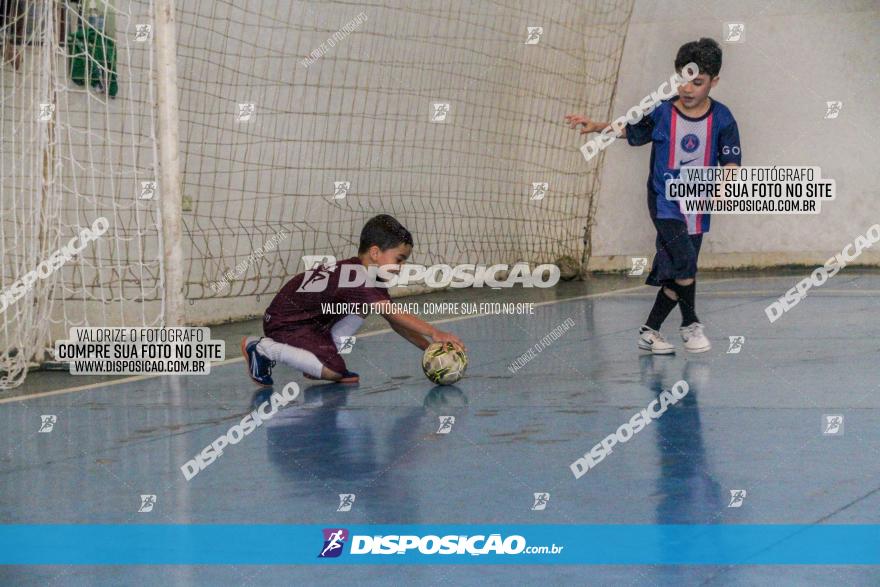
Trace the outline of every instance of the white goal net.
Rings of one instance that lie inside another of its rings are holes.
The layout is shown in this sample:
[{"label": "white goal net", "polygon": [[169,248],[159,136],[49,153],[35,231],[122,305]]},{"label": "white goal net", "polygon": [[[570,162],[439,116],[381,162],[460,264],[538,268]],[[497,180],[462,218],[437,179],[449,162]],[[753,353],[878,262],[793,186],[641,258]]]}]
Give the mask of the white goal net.
[{"label": "white goal net", "polygon": [[[72,325],[153,325],[162,322],[162,265],[157,198],[144,199],[142,183],[156,181],[157,157],[153,59],[149,42],[136,40],[135,24],[152,22],[150,4],[118,1],[111,11],[107,3],[9,0],[3,18],[4,63],[0,70],[0,136],[0,245],[3,259],[0,286],[4,295],[0,344],[0,388],[20,384],[28,367],[47,358],[45,350]],[[101,218],[106,218],[110,229],[54,271],[48,261],[82,230]],[[27,285],[35,270],[38,279]]]}]

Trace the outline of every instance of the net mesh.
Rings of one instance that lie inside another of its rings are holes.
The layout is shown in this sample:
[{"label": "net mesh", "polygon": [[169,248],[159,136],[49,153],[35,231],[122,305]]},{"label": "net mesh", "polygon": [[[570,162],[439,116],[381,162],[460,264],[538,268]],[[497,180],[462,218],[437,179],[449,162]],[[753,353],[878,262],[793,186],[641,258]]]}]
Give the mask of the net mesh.
[{"label": "net mesh", "polygon": [[[590,225],[598,161],[586,166],[561,120],[572,111],[607,117],[631,4],[626,2],[414,2],[374,4],[362,9],[346,2],[217,1],[181,4],[178,44],[184,192],[193,209],[184,215],[189,246],[185,292],[190,300],[272,293],[302,267],[301,254],[353,255],[363,221],[378,213],[392,213],[415,237],[414,261],[425,263],[551,262],[564,254],[580,259],[585,227]],[[272,239],[280,242],[271,256],[252,252]],[[546,184],[544,199],[535,199],[535,184]],[[539,27],[532,42],[528,44],[530,27]]]},{"label": "net mesh", "polygon": [[[2,39],[4,60],[0,75],[3,94],[0,103],[0,244],[3,259],[0,286],[4,295],[0,345],[0,388],[12,387],[24,380],[28,366],[43,361],[48,348],[73,325],[153,325],[162,319],[162,263],[157,199],[142,199],[142,184],[156,179],[157,157],[152,56],[148,42],[136,40],[136,23],[151,23],[150,4],[118,1],[114,7],[104,2],[73,3],[50,0],[10,0],[3,3]],[[106,218],[111,228],[54,272],[45,263],[83,229],[101,218]],[[41,267],[40,275],[30,287],[16,287],[16,283],[27,285],[27,275]]]}]

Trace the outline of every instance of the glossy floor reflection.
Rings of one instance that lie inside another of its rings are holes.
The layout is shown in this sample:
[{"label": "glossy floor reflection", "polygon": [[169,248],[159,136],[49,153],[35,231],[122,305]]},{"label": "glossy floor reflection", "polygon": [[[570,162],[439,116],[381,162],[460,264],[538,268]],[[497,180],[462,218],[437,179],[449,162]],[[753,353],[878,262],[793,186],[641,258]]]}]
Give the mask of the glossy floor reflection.
[{"label": "glossy floor reflection", "polygon": [[[417,350],[392,333],[360,337],[347,363],[362,377],[361,386],[307,385],[301,376],[279,366],[276,382],[296,381],[303,386],[302,396],[187,483],[178,469],[266,396],[255,392],[239,363],[214,368],[210,376],[159,378],[0,405],[3,428],[0,514],[4,523],[419,523],[697,524],[716,523],[880,523],[880,380],[877,376],[880,275],[851,273],[827,283],[772,325],[763,313],[768,301],[797,281],[791,277],[701,282],[698,311],[716,348],[702,356],[651,357],[637,353],[634,334],[651,304],[653,289],[540,305],[532,316],[489,316],[450,322],[447,327],[467,340],[471,361],[467,377],[455,387],[436,388],[420,374]],[[0,568],[0,584],[292,585],[297,584],[481,584],[622,584],[797,585],[824,582],[853,585],[880,584],[878,569],[847,567],[518,567],[326,568],[288,567]],[[682,378],[691,389],[684,399],[577,480],[568,466]],[[506,366],[570,317],[576,325],[513,376]],[[843,435],[823,434],[824,415],[844,415]],[[58,415],[53,433],[36,433],[42,414]],[[153,512],[138,513],[141,493],[157,495]],[[545,510],[532,511],[535,491],[551,494]],[[727,353],[729,336],[745,336],[740,353]],[[677,310],[663,329],[677,344]],[[441,417],[455,417],[449,434],[437,434]],[[355,494],[350,511],[338,511],[341,494]],[[729,507],[734,490],[746,491],[741,507]]]}]

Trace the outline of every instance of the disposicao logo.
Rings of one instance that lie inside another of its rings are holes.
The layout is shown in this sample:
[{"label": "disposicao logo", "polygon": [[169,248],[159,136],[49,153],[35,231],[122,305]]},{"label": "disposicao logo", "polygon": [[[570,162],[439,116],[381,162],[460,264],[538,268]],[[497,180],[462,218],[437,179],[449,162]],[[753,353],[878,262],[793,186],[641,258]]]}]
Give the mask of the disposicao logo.
[{"label": "disposicao logo", "polygon": [[339,528],[333,528],[329,529],[323,529],[323,534],[324,538],[323,547],[317,558],[334,558],[339,557],[342,553],[345,542],[348,538],[349,534],[347,529]]}]

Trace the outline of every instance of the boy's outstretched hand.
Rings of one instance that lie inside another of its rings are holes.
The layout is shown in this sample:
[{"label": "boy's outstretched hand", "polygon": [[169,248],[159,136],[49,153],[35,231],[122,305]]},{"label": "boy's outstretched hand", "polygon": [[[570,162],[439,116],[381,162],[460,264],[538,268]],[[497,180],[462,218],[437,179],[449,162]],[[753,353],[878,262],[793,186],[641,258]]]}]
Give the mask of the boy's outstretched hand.
[{"label": "boy's outstretched hand", "polygon": [[462,347],[463,350],[467,350],[465,345],[462,340],[453,333],[438,330],[430,336],[433,342],[451,342]]},{"label": "boy's outstretched hand", "polygon": [[441,330],[413,315],[406,312],[395,312],[391,301],[380,303],[377,310],[386,319],[394,330],[413,344],[423,350],[427,348],[431,342],[451,342],[467,350],[462,340],[455,335]]},{"label": "boy's outstretched hand", "polygon": [[567,123],[569,123],[571,128],[573,129],[580,125],[583,125],[583,129],[581,129],[581,134],[588,134],[594,132],[600,132],[605,129],[608,125],[607,123],[596,122],[585,116],[571,114],[564,117]]}]

